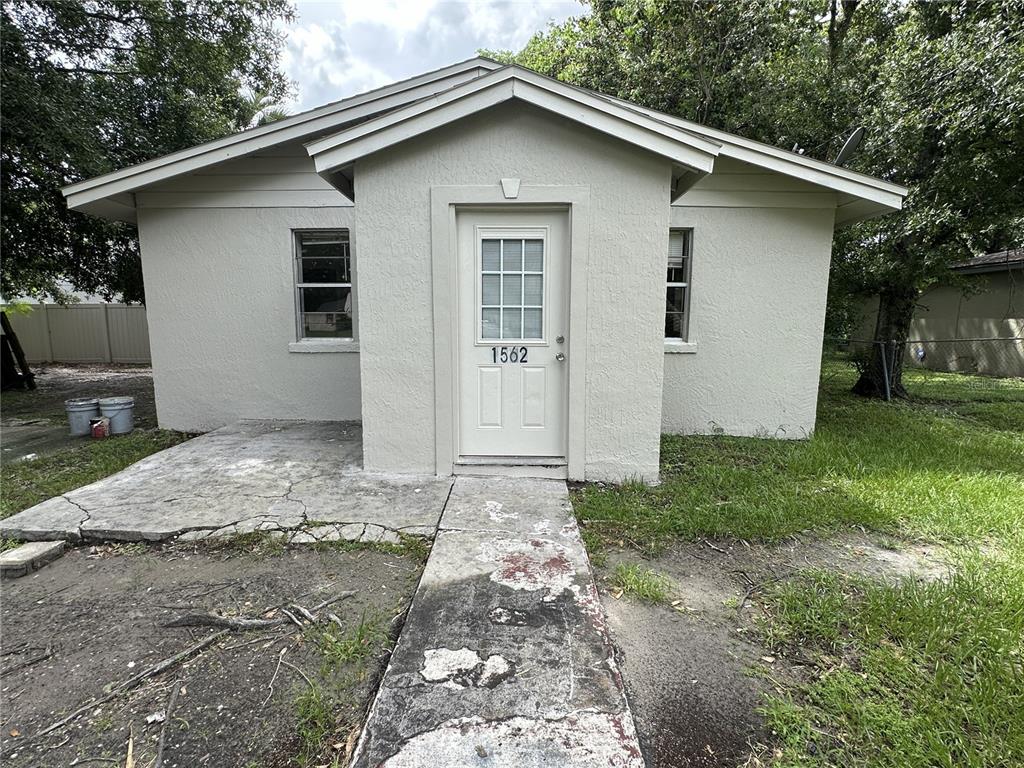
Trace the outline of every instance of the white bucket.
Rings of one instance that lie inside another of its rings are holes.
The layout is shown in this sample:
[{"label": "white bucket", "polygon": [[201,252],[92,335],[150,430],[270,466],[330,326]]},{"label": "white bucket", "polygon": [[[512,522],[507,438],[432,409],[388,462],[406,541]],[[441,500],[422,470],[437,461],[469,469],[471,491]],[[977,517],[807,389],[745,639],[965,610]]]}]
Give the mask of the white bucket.
[{"label": "white bucket", "polygon": [[90,419],[98,417],[100,413],[99,402],[96,398],[76,398],[65,401],[65,406],[67,414],[71,436],[87,436],[91,434]]},{"label": "white bucket", "polygon": [[133,414],[134,404],[134,397],[111,397],[109,398],[102,398],[98,401],[100,413],[105,417],[109,418],[109,433],[113,435],[130,433],[134,426]]}]

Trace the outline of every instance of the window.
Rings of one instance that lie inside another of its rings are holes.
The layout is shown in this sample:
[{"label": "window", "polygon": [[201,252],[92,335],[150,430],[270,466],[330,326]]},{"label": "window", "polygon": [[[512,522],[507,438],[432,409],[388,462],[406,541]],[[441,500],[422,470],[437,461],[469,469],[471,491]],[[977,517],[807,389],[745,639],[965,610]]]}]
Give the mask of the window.
[{"label": "window", "polygon": [[665,338],[672,341],[687,341],[688,330],[690,266],[691,246],[691,230],[671,230],[669,240],[669,249],[667,263],[666,310],[665,321]]},{"label": "window", "polygon": [[481,240],[480,338],[484,340],[538,340],[543,338],[544,260],[544,240],[535,238],[485,238]]},{"label": "window", "polygon": [[298,339],[334,338],[353,339],[353,303],[350,241],[347,231],[296,232],[296,301],[298,313]]}]

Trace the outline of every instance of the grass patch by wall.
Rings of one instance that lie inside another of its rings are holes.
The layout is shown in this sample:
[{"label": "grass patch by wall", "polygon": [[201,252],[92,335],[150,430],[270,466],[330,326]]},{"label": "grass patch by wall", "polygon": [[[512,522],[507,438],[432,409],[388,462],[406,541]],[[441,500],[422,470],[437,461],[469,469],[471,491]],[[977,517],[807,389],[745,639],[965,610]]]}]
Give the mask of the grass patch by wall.
[{"label": "grass patch by wall", "polygon": [[131,434],[99,440],[83,439],[82,445],[66,448],[40,457],[2,466],[0,470],[0,518],[5,518],[43,501],[96,481],[116,472],[158,451],[165,449],[189,439],[190,435],[167,430],[137,430]]},{"label": "grass patch by wall", "polygon": [[1017,383],[1020,402],[892,403],[863,399],[847,392],[850,381],[836,377],[821,391],[817,430],[809,441],[788,441],[716,436],[664,436],[662,443],[662,485],[653,489],[638,483],[615,487],[585,486],[573,494],[576,512],[588,535],[629,543],[644,551],[655,552],[672,539],[724,536],[773,540],[807,529],[829,530],[852,525],[908,535],[960,542],[990,539],[1019,544],[1024,534],[1020,512],[1024,489],[1024,429],[1014,429],[1024,411],[1024,382]]}]

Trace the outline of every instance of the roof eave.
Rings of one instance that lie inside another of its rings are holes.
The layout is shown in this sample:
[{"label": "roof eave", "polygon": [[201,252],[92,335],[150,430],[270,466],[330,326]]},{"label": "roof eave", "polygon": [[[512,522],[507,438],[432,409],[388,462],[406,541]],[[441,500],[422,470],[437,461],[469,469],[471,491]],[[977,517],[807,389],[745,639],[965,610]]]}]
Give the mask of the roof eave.
[{"label": "roof eave", "polygon": [[437,84],[445,81],[447,87],[464,83],[481,76],[481,71],[492,71],[501,65],[482,57],[475,57],[465,61],[286,118],[132,166],[66,186],[62,190],[70,208],[90,213],[98,209],[93,203],[217,163],[239,158],[286,142],[302,140],[311,134],[328,130],[334,125],[360,119],[383,110],[394,109],[437,91]]}]

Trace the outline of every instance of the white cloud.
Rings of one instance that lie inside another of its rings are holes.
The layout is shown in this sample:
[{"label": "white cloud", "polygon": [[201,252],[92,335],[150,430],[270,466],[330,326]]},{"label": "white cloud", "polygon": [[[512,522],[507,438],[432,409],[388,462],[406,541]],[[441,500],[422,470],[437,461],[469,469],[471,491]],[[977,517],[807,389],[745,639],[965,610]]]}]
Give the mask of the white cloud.
[{"label": "white cloud", "polygon": [[286,107],[295,113],[471,57],[480,48],[517,50],[550,21],[558,22],[585,11],[575,0],[547,0],[535,2],[516,0],[334,0],[330,2],[298,1],[298,20],[286,29],[287,39],[281,65],[296,85],[295,97]]}]

